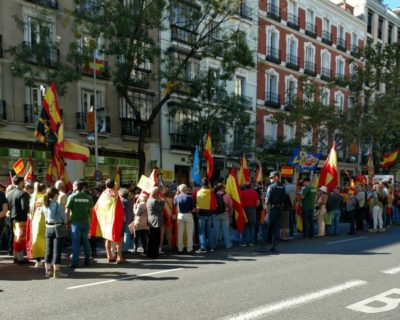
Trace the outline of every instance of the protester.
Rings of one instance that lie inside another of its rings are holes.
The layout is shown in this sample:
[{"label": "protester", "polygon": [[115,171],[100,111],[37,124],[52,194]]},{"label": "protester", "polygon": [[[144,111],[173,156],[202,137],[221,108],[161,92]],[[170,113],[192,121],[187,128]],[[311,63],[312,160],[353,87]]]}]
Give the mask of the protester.
[{"label": "protester", "polygon": [[[188,194],[188,190],[185,184],[178,185],[177,194],[174,199],[174,204],[177,210],[178,230],[178,253],[182,254],[185,247],[188,254],[193,254],[193,240],[194,222],[192,213],[195,209],[195,205],[191,195]],[[186,246],[184,240],[184,234],[186,234]]]},{"label": "protester", "polygon": [[123,246],[122,250],[123,254],[128,253],[132,246],[132,235],[129,230],[129,226],[133,221],[134,216],[133,213],[133,202],[131,198],[128,190],[124,188],[120,188],[118,191],[124,210],[124,215],[123,238]]},{"label": "protester", "polygon": [[269,230],[273,233],[272,242],[272,246],[269,250],[272,252],[278,253],[278,246],[280,235],[279,236],[280,226],[280,220],[282,215],[284,196],[285,198],[285,187],[280,183],[279,178],[279,172],[275,171],[272,171],[269,176],[271,184],[268,188],[265,202],[267,207],[269,218]]},{"label": "protester", "polygon": [[[229,194],[226,193],[223,183],[218,183],[216,192],[217,206],[216,210],[213,213],[214,242],[217,245],[220,234],[221,228],[225,247],[227,249],[231,249],[232,245],[230,231],[230,222],[232,217],[233,211],[233,202]],[[257,199],[259,199],[257,192]],[[254,227],[255,230],[255,224]]]},{"label": "protester", "polygon": [[214,235],[213,231],[212,220],[212,212],[217,208],[217,202],[215,194],[209,185],[207,178],[203,178],[201,188],[194,193],[194,199],[196,206],[196,210],[198,214],[199,236],[200,248],[199,252],[203,253],[206,252],[208,247],[211,252],[215,251]]},{"label": "protester", "polygon": [[[146,193],[141,193],[138,197],[133,209],[134,215],[133,227],[134,237],[134,254],[137,255],[139,246],[139,240],[143,250],[143,253],[147,255],[148,233],[149,227],[148,222],[147,201],[148,197]],[[132,230],[131,231],[132,234]]]},{"label": "protester", "polygon": [[303,233],[304,237],[312,238],[314,235],[314,217],[315,197],[315,193],[312,188],[310,184],[310,179],[307,177],[303,179],[303,184],[304,186],[301,192],[302,205],[303,225]]},{"label": "protester", "polygon": [[244,189],[240,193],[240,199],[247,218],[247,222],[245,226],[243,238],[242,245],[253,246],[256,240],[256,208],[260,205],[260,201],[259,196],[257,192],[251,188],[250,182],[247,182],[244,187]]},{"label": "protester", "polygon": [[165,201],[165,205],[163,213],[164,213],[164,221],[165,221],[164,225],[161,229],[160,253],[163,251],[163,246],[165,237],[166,237],[168,248],[168,252],[172,252],[173,248],[173,238],[174,240],[173,229],[174,223],[176,219],[175,209],[173,204],[173,200],[172,196],[171,189],[167,187],[163,187],[163,200]]},{"label": "protester", "polygon": [[93,205],[91,196],[83,192],[84,185],[84,181],[75,181],[73,185],[73,191],[74,193],[69,196],[66,205],[67,222],[71,224],[72,246],[72,259],[70,268],[77,268],[79,265],[80,246],[82,245],[84,250],[85,259],[84,263],[86,267],[90,265],[90,246],[88,238],[90,222],[92,214],[91,212]]},{"label": "protester", "polygon": [[296,201],[296,187],[287,177],[284,181],[286,195],[287,194],[289,197],[290,202],[291,203],[287,202],[287,208],[289,215],[289,237],[293,239],[295,229],[296,229],[295,207]]},{"label": "protester", "polygon": [[6,217],[8,210],[8,204],[7,199],[5,195],[5,191],[6,187],[4,184],[0,183],[0,245],[1,245],[0,249],[8,249],[8,236],[9,238],[7,231],[7,217]]},{"label": "protester", "polygon": [[372,187],[371,191],[373,222],[373,228],[368,231],[373,232],[382,232],[386,230],[383,227],[383,216],[382,218],[383,211],[383,207],[382,198],[378,191],[379,187],[377,184]]},{"label": "protester", "polygon": [[10,221],[12,226],[13,238],[13,245],[14,263],[25,264],[30,262],[24,258],[24,252],[26,248],[26,225],[27,217],[29,210],[29,201],[30,197],[28,193],[24,189],[24,178],[20,176],[14,176],[13,183],[17,187],[8,193],[7,198],[9,204],[10,210]]},{"label": "protester", "polygon": [[161,239],[161,229],[164,224],[164,216],[163,209],[164,211],[165,202],[162,195],[160,187],[155,187],[151,190],[149,198],[147,202],[147,207],[149,227],[149,238],[148,245],[147,256],[151,258],[157,258],[159,254],[159,246]]},{"label": "protester", "polygon": [[400,188],[398,184],[394,185],[393,194],[392,209],[393,207],[392,216],[392,223],[395,224],[399,224],[400,220],[399,212],[400,202]]},{"label": "protester", "polygon": [[48,190],[44,199],[44,212],[46,220],[46,244],[45,267],[46,272],[45,277],[48,278],[54,277],[55,278],[63,278],[68,276],[60,271],[61,259],[61,254],[63,242],[63,236],[57,232],[57,228],[60,228],[66,222],[66,218],[64,208],[56,202],[59,192],[56,188],[52,187],[48,189]]},{"label": "protester", "polygon": [[355,215],[356,203],[357,201],[355,196],[351,193],[350,192],[348,188],[346,188],[347,195],[347,199],[345,201],[345,206],[346,214],[349,220],[350,225],[350,229],[348,233],[348,235],[354,235],[355,233]]},{"label": "protester", "polygon": [[332,220],[331,225],[328,229],[331,236],[337,236],[338,234],[340,218],[341,208],[343,204],[343,198],[341,194],[340,195],[340,190],[338,186],[335,186],[330,194],[329,193],[327,205],[327,210],[331,212],[332,216]]},{"label": "protester", "polygon": [[66,190],[64,182],[62,180],[58,180],[55,184],[55,188],[59,191],[58,202],[64,208],[65,208],[67,203],[68,197],[66,193]]},{"label": "protester", "polygon": [[325,236],[325,225],[324,221],[326,212],[326,206],[328,199],[328,191],[326,186],[321,186],[317,194],[317,199],[316,203],[317,207],[316,206],[317,213],[316,217],[317,217],[318,232],[317,237],[321,237]]},{"label": "protester", "polygon": [[33,182],[27,181],[24,186],[24,190],[30,197],[33,193],[34,191],[34,187],[32,183]]},{"label": "protester", "polygon": [[355,213],[356,231],[359,233],[364,231],[364,224],[365,206],[367,206],[367,195],[365,191],[363,190],[363,186],[359,183],[356,187],[356,206]]},{"label": "protester", "polygon": [[43,210],[44,199],[46,194],[46,184],[36,182],[34,185],[34,191],[30,199],[30,211],[28,216],[27,225],[28,225],[27,232],[27,251],[29,259],[36,259],[35,267],[39,267],[42,265],[41,260],[45,257],[46,249],[46,223],[45,216]]}]

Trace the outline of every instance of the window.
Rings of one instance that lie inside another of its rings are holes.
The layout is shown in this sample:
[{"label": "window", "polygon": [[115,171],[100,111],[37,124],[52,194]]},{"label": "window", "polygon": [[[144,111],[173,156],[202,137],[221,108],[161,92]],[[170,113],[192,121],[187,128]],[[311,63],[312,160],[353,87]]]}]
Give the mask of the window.
[{"label": "window", "polygon": [[47,89],[46,85],[42,83],[36,83],[31,86],[26,88],[26,103],[24,109],[24,118],[26,123],[36,123],[38,119],[39,113],[41,109],[41,104]]},{"label": "window", "polygon": [[297,3],[294,1],[289,1],[288,4],[288,18],[287,22],[288,26],[292,27],[293,28],[298,29],[299,25],[298,11],[297,7]]},{"label": "window", "polygon": [[373,18],[373,13],[370,11],[368,11],[367,26],[367,32],[371,34],[372,34],[372,30]]},{"label": "window", "polygon": [[336,78],[340,79],[344,79],[345,73],[345,61],[343,57],[339,56],[337,56],[336,59]]},{"label": "window", "polygon": [[351,47],[350,49],[353,54],[357,52],[358,48],[358,38],[357,33],[353,32],[351,35]]},{"label": "window", "polygon": [[[85,130],[87,125],[87,112],[94,112],[94,91],[86,88],[81,88],[81,101],[80,112],[77,113],[77,129],[81,130]],[[98,132],[109,132],[109,123],[107,123],[107,119],[102,99],[103,99],[103,91],[96,91],[96,106],[97,128]]]},{"label": "window", "polygon": [[329,33],[330,33],[331,29],[330,31],[330,21],[329,19],[325,17],[323,20],[323,30]]},{"label": "window", "polygon": [[287,38],[287,46],[286,65],[288,67],[297,70],[299,69],[298,56],[298,42],[297,38],[293,35],[289,35]]},{"label": "window", "polygon": [[388,44],[391,44],[393,41],[393,27],[392,23],[389,23],[388,30],[388,41],[387,39]]},{"label": "window", "polygon": [[323,50],[321,54],[321,79],[326,80],[330,79],[331,75],[331,58],[330,54],[327,50]]},{"label": "window", "polygon": [[327,106],[329,106],[330,102],[330,90],[327,88],[323,88],[321,92],[321,101],[322,105]]},{"label": "window", "polygon": [[279,41],[279,31],[272,27],[268,27],[270,28],[267,28],[267,36],[266,59],[275,62],[280,63]]},{"label": "window", "polygon": [[378,39],[382,40],[383,36],[383,18],[381,17],[379,17],[378,24]]},{"label": "window", "polygon": [[245,94],[246,79],[242,77],[237,76],[235,80],[235,94],[238,96],[244,96]]},{"label": "window", "polygon": [[307,131],[303,133],[302,140],[301,142],[303,146],[311,146],[312,144],[312,131],[310,130],[311,131]]},{"label": "window", "polygon": [[277,139],[277,124],[273,116],[269,115],[267,116],[265,116],[264,129],[264,139],[266,143],[273,141],[274,143]]},{"label": "window", "polygon": [[265,101],[267,106],[274,107],[280,107],[280,101],[278,93],[278,84],[279,80],[278,78],[278,74],[271,70],[271,71],[267,73],[266,80],[266,92]]},{"label": "window", "polygon": [[314,76],[316,75],[315,58],[315,47],[310,43],[309,43],[305,45],[304,66],[304,72],[309,75]]},{"label": "window", "polygon": [[211,68],[208,71],[208,99],[211,100],[218,98],[219,88],[221,84],[220,83],[220,70]]},{"label": "window", "polygon": [[290,125],[284,124],[283,130],[284,128],[284,133],[283,135],[284,141],[291,141],[295,139],[296,135],[296,126],[294,125]]},{"label": "window", "polygon": [[[135,91],[129,91],[128,95],[130,100],[136,109],[140,111],[141,119],[146,120],[150,117],[153,107],[154,96],[149,94],[144,93]],[[120,119],[135,119],[136,117],[133,110],[131,108],[126,102],[124,98],[121,97],[119,100],[120,109],[119,115]]]},{"label": "window", "polygon": [[338,111],[343,111],[344,109],[344,95],[341,91],[337,91],[335,94],[335,109]]},{"label": "window", "polygon": [[267,16],[275,20],[281,21],[280,20],[280,13],[279,0],[268,0],[267,5]]},{"label": "window", "polygon": [[291,76],[287,77],[286,78],[286,82],[285,101],[286,105],[290,105],[294,103],[297,95],[297,80],[293,77],[289,77]]},{"label": "window", "polygon": [[310,36],[315,38],[316,36],[315,19],[314,15],[314,11],[310,9],[307,9],[306,16],[306,26],[305,30],[306,34]]},{"label": "window", "polygon": [[186,80],[190,81],[195,79],[199,72],[200,66],[199,62],[196,60],[189,60],[186,65]]},{"label": "window", "polygon": [[344,28],[343,26],[339,26],[338,29],[337,43],[337,47],[339,50],[346,51],[346,44]]},{"label": "window", "polygon": [[322,39],[323,42],[330,45],[332,44],[331,35],[331,28],[330,21],[329,19],[325,17],[323,20],[323,24]]}]

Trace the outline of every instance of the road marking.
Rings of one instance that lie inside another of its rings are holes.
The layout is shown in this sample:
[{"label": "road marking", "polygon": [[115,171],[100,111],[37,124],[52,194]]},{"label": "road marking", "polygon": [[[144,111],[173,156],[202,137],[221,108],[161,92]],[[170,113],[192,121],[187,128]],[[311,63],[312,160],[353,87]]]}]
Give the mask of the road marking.
[{"label": "road marking", "polygon": [[265,317],[266,315],[294,307],[314,301],[319,300],[327,296],[333,295],[349,289],[365,285],[368,283],[362,280],[354,280],[326,289],[319,291],[314,292],[304,295],[263,306],[252,309],[246,312],[239,313],[223,318],[225,320],[237,320],[256,319],[261,317]]},{"label": "road marking", "polygon": [[399,273],[400,273],[400,267],[395,267],[397,268],[393,268],[388,270],[382,271],[382,273],[389,274],[389,275],[393,275]]},{"label": "road marking", "polygon": [[346,307],[351,310],[360,312],[368,314],[374,314],[383,312],[387,312],[396,309],[400,304],[400,289],[395,288],[375,296],[361,301]]},{"label": "road marking", "polygon": [[363,237],[359,237],[342,240],[329,242],[324,243],[327,245],[330,245],[335,244],[347,242],[359,240],[369,238],[365,236]]},{"label": "road marking", "polygon": [[143,277],[155,275],[181,270],[184,268],[175,268],[177,269],[173,269],[158,271],[140,275],[137,275],[120,278],[103,281],[87,284],[70,287],[69,287],[65,289],[70,290],[82,288],[99,285],[106,284],[114,282],[119,281],[134,279]]}]

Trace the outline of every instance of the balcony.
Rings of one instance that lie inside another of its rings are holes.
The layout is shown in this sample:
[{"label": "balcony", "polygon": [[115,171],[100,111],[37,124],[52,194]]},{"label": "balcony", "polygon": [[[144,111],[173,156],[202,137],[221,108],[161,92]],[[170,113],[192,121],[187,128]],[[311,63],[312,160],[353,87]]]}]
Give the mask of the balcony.
[{"label": "balcony", "polygon": [[29,104],[25,104],[24,107],[24,122],[30,124],[36,124],[38,120],[38,110],[34,110],[37,109],[33,105]]},{"label": "balcony", "polygon": [[353,56],[357,56],[359,52],[359,50],[358,46],[353,44],[352,46],[351,44],[350,54]]},{"label": "balcony", "polygon": [[343,72],[336,72],[335,74],[335,78],[338,80],[344,80],[345,78],[345,76]]},{"label": "balcony", "polygon": [[294,14],[288,13],[288,15],[287,26],[288,26],[296,30],[298,30],[300,29],[299,24],[299,18],[298,16]]},{"label": "balcony", "polygon": [[187,134],[174,133],[170,133],[170,148],[173,149],[188,150],[192,150],[193,146],[192,143],[190,143],[189,135]]},{"label": "balcony", "polygon": [[265,97],[265,106],[279,109],[281,105],[280,104],[280,95],[274,92],[266,92]]},{"label": "balcony", "polygon": [[132,71],[131,77],[129,80],[129,85],[146,89],[148,89],[150,85],[151,71],[149,70],[139,69],[137,68]]},{"label": "balcony", "polygon": [[253,109],[253,98],[249,96],[240,95],[239,98],[241,103],[244,107],[247,110],[252,111]]},{"label": "balcony", "polygon": [[268,3],[267,6],[268,6],[267,11],[267,17],[268,17],[275,20],[279,22],[281,21],[280,10],[279,6],[273,5],[275,4]]},{"label": "balcony", "polygon": [[44,44],[34,44],[30,42],[24,41],[23,44],[24,47],[27,52],[27,62],[45,67],[53,68],[57,66],[59,62],[60,53],[58,49]]},{"label": "balcony", "polygon": [[317,75],[316,68],[316,64],[314,62],[308,61],[306,59],[304,66],[304,73],[311,76],[315,77]]},{"label": "balcony", "polygon": [[4,100],[0,100],[0,121],[4,121],[7,120],[6,107],[6,101]]},{"label": "balcony", "polygon": [[237,10],[236,14],[240,17],[251,21],[252,20],[251,13],[251,8],[247,5],[245,3],[241,3],[238,9]]},{"label": "balcony", "polygon": [[332,77],[331,70],[328,68],[326,68],[322,67],[321,70],[321,79],[326,81],[330,81]]},{"label": "balcony", "polygon": [[120,119],[121,123],[121,134],[124,136],[128,136],[139,137],[140,133],[140,129],[137,125],[134,119],[130,118],[122,118]]},{"label": "balcony", "polygon": [[56,0],[28,0],[28,2],[30,2],[34,3],[38,5],[45,6],[54,9],[58,9],[58,1]]},{"label": "balcony", "polygon": [[322,42],[326,43],[324,44],[332,45],[332,37],[331,33],[325,30],[322,33]]},{"label": "balcony", "polygon": [[2,35],[0,35],[0,58],[4,57],[3,56],[3,48]]},{"label": "balcony", "polygon": [[192,45],[196,43],[197,39],[197,33],[194,32],[181,27],[176,25],[172,25],[170,26],[171,30],[171,41],[175,41],[183,43],[188,45]]},{"label": "balcony", "polygon": [[337,40],[337,49],[342,51],[345,52],[346,52],[346,43],[345,39],[344,39],[340,37],[338,37]]},{"label": "balcony", "polygon": [[[106,61],[99,62],[99,59],[96,63],[96,67],[97,69],[96,74],[96,78],[99,79],[104,79],[106,80],[110,78],[110,74],[108,62]],[[82,74],[86,76],[93,77],[94,70],[93,67],[93,63],[94,62],[90,61],[88,66],[84,65],[80,66],[77,66],[77,70],[81,72]]]},{"label": "balcony", "polygon": [[266,60],[278,64],[282,63],[281,62],[281,51],[273,47],[267,47],[266,50],[267,48]]},{"label": "balcony", "polygon": [[[111,132],[110,127],[110,118],[109,116],[105,116],[105,109],[103,108],[99,108],[101,109],[97,109],[97,129],[98,133],[109,133]],[[77,130],[86,131],[87,129],[87,113],[79,112],[77,113],[76,114],[76,128]]]},{"label": "balcony", "polygon": [[286,67],[287,67],[294,70],[299,71],[300,69],[299,58],[297,56],[289,54],[287,54],[286,59]]},{"label": "balcony", "polygon": [[307,22],[306,25],[305,33],[309,36],[315,38],[317,37],[316,28],[317,27],[313,24],[309,22]]}]

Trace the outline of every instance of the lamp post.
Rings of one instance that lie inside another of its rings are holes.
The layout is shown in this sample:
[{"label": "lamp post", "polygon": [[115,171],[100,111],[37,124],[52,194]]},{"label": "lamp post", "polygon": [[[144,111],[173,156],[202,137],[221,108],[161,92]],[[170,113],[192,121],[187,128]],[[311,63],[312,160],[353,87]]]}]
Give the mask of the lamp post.
[{"label": "lamp post", "polygon": [[94,122],[94,138],[95,158],[95,169],[97,172],[98,168],[98,140],[97,119],[97,102],[96,81],[97,83],[96,74],[96,59],[97,43],[97,39],[96,37],[93,53],[93,78],[94,98],[93,102]]}]

